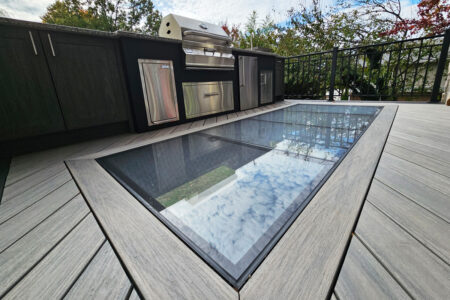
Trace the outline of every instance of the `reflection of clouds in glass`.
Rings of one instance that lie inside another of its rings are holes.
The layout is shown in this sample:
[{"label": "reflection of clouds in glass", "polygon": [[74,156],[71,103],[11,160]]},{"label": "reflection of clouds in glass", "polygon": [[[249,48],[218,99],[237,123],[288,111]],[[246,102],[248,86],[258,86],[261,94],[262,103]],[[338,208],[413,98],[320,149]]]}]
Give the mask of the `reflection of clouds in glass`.
[{"label": "reflection of clouds in glass", "polygon": [[[327,164],[309,161],[290,155],[286,155],[279,151],[271,151],[236,170],[236,179],[193,206],[184,200],[160,212],[175,223],[179,223],[178,219],[206,241],[214,248],[234,263],[238,262],[256,242],[299,195],[304,190],[309,191],[315,187],[310,185],[318,174],[326,169],[331,168],[331,164]],[[318,155],[326,156],[326,153],[320,154],[320,149],[315,150]]]}]

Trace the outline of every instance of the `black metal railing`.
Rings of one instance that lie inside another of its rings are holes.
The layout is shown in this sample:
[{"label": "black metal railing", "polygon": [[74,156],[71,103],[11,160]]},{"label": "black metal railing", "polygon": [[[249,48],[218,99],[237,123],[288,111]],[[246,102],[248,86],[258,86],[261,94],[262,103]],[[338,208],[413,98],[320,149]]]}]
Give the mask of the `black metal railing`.
[{"label": "black metal railing", "polygon": [[285,97],[301,99],[323,99],[334,100],[338,97],[342,100],[381,100],[428,101],[435,102],[439,101],[444,74],[446,74],[448,52],[450,41],[450,29],[443,34],[437,36],[411,39],[343,49],[334,48],[333,50],[290,57],[285,58]]}]

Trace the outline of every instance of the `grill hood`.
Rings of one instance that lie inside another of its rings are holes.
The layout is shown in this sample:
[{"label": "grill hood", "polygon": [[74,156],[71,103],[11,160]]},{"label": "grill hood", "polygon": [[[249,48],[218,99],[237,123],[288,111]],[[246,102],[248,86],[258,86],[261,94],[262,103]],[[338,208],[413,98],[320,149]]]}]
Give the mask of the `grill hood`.
[{"label": "grill hood", "polygon": [[231,40],[222,28],[217,25],[193,19],[172,14],[169,14],[162,19],[159,31],[159,36],[162,37],[181,40],[184,53],[186,54],[186,69],[205,69],[228,70],[233,70],[235,58],[232,54],[231,47]]}]

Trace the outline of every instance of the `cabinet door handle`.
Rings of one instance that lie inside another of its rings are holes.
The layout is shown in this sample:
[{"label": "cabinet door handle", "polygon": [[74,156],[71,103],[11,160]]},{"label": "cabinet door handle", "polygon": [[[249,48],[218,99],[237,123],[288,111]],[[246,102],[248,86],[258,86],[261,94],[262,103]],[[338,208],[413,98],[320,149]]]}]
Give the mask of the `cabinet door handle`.
[{"label": "cabinet door handle", "polygon": [[52,42],[52,40],[50,34],[48,34],[48,38],[49,42],[53,57],[57,56],[55,54],[54,48]]},{"label": "cabinet door handle", "polygon": [[31,31],[29,31],[29,34],[33,49],[34,53],[36,56],[38,55],[36,46],[34,41],[33,36]]}]

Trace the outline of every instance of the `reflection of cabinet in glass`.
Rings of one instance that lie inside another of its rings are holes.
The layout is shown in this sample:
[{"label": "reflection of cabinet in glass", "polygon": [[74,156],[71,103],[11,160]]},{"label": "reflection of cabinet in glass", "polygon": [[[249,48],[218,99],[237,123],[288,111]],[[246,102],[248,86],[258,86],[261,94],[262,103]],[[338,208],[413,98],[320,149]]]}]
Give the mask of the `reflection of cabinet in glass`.
[{"label": "reflection of cabinet in glass", "polygon": [[140,73],[148,124],[149,126],[179,120],[177,100],[174,76],[172,60],[163,60],[138,59]]},{"label": "reflection of cabinet in glass", "polygon": [[260,73],[260,80],[261,104],[265,104],[273,102],[273,71],[271,70],[262,70]]}]

